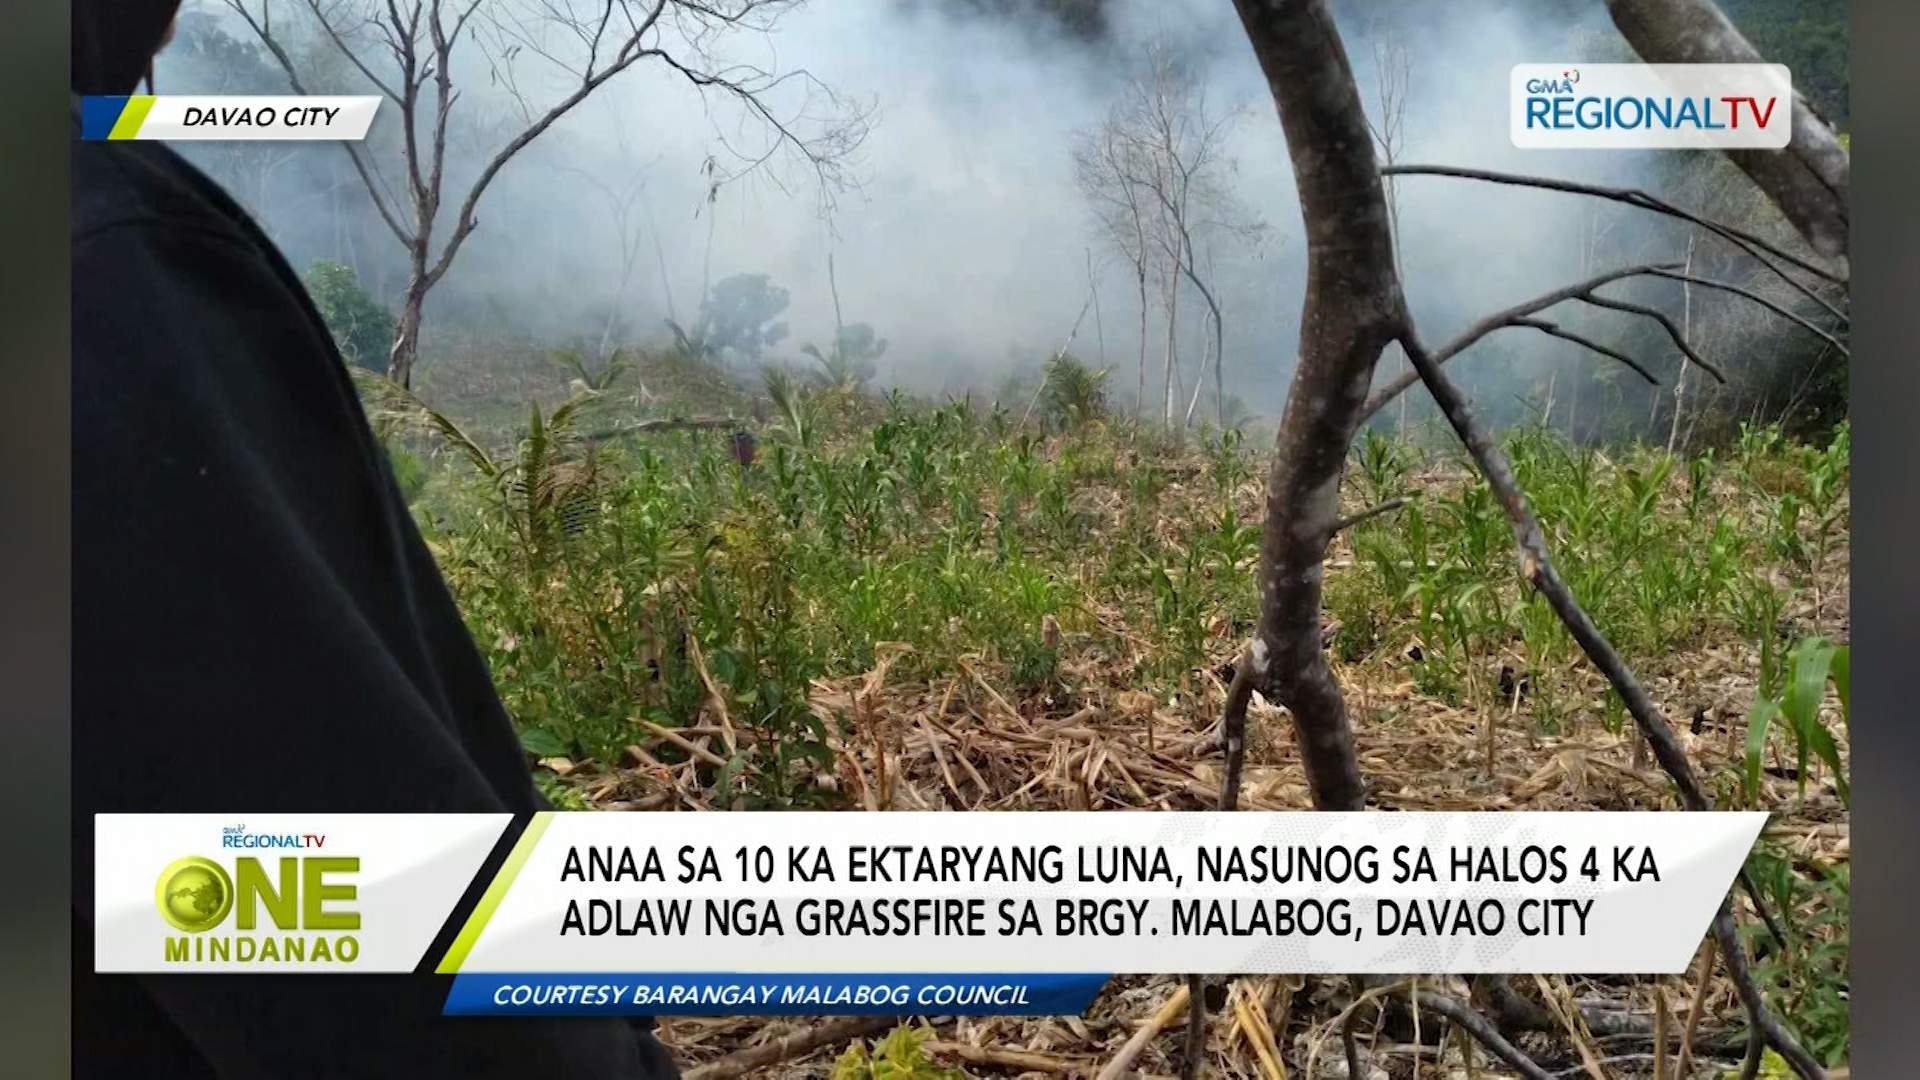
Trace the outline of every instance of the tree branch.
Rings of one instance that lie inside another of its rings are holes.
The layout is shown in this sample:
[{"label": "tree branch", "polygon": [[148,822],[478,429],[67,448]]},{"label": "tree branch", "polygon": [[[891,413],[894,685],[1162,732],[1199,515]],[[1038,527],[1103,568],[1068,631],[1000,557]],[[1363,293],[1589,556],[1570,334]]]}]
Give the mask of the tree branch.
[{"label": "tree branch", "polygon": [[[411,235],[382,195],[381,190],[384,185],[375,181],[376,171],[362,156],[363,150],[359,143],[341,140],[340,144],[349,157],[380,218],[403,245],[411,244]],[[297,68],[282,44],[272,34],[265,7],[257,20],[242,0],[227,0],[229,6],[248,26],[281,67],[290,87],[296,94],[306,96],[308,92],[298,74]],[[375,80],[375,85],[391,98],[398,100]]]},{"label": "tree branch", "polygon": [[825,1021],[819,1024],[686,1070],[682,1075],[683,1080],[735,1080],[784,1061],[809,1053],[820,1048],[893,1028],[899,1021],[898,1017],[845,1017]]},{"label": "tree branch", "polygon": [[1406,505],[1408,500],[1402,496],[1387,500],[1342,519],[1335,524],[1333,531],[1337,534],[1373,518],[1396,510]]},{"label": "tree branch", "polygon": [[1756,292],[1738,285],[1662,268],[1654,268],[1646,272],[1651,275],[1684,282],[1740,296],[1789,320],[1821,338],[1844,356],[1850,357],[1850,350],[1833,334],[1821,328],[1806,318],[1770,300]]},{"label": "tree branch", "polygon": [[1632,357],[1567,330],[1548,320],[1524,317],[1513,319],[1510,326],[1532,328],[1554,337],[1572,342],[1599,354],[1615,360],[1631,368],[1650,384],[1658,385],[1659,380]]},{"label": "tree branch", "polygon": [[1399,994],[1416,1007],[1436,1013],[1457,1025],[1528,1080],[1554,1080],[1554,1076],[1502,1035],[1490,1021],[1470,1005],[1450,995],[1424,990],[1404,990]]},{"label": "tree branch", "polygon": [[[1628,709],[1664,771],[1672,778],[1688,811],[1709,811],[1713,807],[1675,734],[1624,661],[1601,634],[1554,569],[1541,530],[1505,459],[1488,430],[1472,416],[1465,397],[1425,351],[1409,324],[1399,339],[1407,356],[1494,491],[1511,522],[1520,557],[1522,577],[1544,597],[1594,666],[1603,674]],[[1723,901],[1713,929],[1754,1028],[1807,1080],[1824,1080],[1826,1075],[1815,1060],[1772,1018],[1748,968],[1729,905]]]},{"label": "tree branch", "polygon": [[1594,306],[1645,316],[1659,323],[1682,354],[1689,360],[1723,384],[1727,381],[1718,368],[1704,361],[1686,340],[1680,329],[1669,316],[1649,306],[1603,297],[1589,290],[1578,297],[1581,301]]},{"label": "tree branch", "polygon": [[462,201],[452,234],[428,273],[428,287],[442,278],[460,247],[476,226],[475,212],[480,199],[499,172],[511,158],[607,81],[648,55],[665,55],[656,51],[638,47],[639,40],[653,29],[669,0],[655,0],[648,14],[614,61],[598,72],[590,70],[578,87],[526,127],[497,152],[486,164]]},{"label": "tree branch", "polygon": [[1609,187],[1484,170],[1436,166],[1406,166],[1390,165],[1382,171],[1387,175],[1431,175],[1480,180],[1488,182],[1590,195],[1671,216],[1706,229],[1737,247],[1808,299],[1821,306],[1838,320],[1847,321],[1847,315],[1808,285],[1784,270],[1774,259],[1775,255],[1810,273],[1832,282],[1844,284],[1844,278],[1792,256],[1756,236],[1681,209],[1639,190]]},{"label": "tree branch", "polygon": [[[1567,300],[1573,299],[1611,282],[1661,269],[1677,269],[1680,263],[1645,264],[1609,271],[1527,300],[1477,321],[1431,354],[1435,364],[1442,364],[1458,355],[1487,335],[1502,328],[1515,325],[1517,320],[1544,310]],[[1417,372],[1410,367],[1370,394],[1362,408],[1360,417],[1362,424],[1396,396],[1419,380]]]},{"label": "tree branch", "polygon": [[1847,277],[1794,255],[1754,234],[1677,207],[1644,191],[1549,178],[1462,167],[1411,164],[1388,166],[1381,171],[1386,175],[1430,175],[1475,180],[1506,185],[1531,187],[1592,196],[1671,216],[1707,229],[1729,240],[1756,248],[1811,274],[1837,284],[1845,284]]}]

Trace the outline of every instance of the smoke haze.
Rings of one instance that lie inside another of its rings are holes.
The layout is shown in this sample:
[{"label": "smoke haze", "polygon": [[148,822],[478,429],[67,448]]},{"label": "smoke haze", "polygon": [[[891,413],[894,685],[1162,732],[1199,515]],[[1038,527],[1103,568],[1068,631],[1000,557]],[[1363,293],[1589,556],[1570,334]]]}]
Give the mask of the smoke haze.
[{"label": "smoke haze", "polygon": [[[669,314],[689,322],[706,283],[737,273],[764,273],[791,293],[790,336],[769,355],[794,356],[802,344],[831,342],[835,316],[825,267],[833,254],[845,321],[868,321],[891,345],[879,363],[879,381],[924,391],[990,388],[1013,365],[1059,349],[1089,294],[1088,249],[1097,265],[1098,318],[1087,316],[1072,351],[1114,369],[1114,390],[1130,398],[1138,364],[1138,306],[1128,266],[1103,246],[1072,172],[1073,135],[1099,123],[1119,93],[1130,59],[1147,40],[1165,41],[1202,67],[1211,105],[1243,107],[1231,140],[1235,194],[1268,228],[1257,247],[1231,241],[1201,255],[1225,311],[1227,390],[1261,414],[1278,410],[1291,368],[1305,271],[1293,181],[1273,104],[1231,5],[1222,0],[1112,0],[1103,40],[1077,38],[1039,17],[956,13],[953,3],[815,2],[785,16],[774,35],[729,41],[728,53],[785,70],[804,69],[851,102],[874,108],[872,128],[848,170],[858,182],[823,216],[814,178],[789,155],[711,195],[706,160],[732,164],[720,140],[752,155],[767,135],[722,97],[703,98],[674,73],[643,64],[617,78],[511,162],[479,205],[480,225],[429,302],[428,321],[479,317],[534,338],[597,337],[621,279],[622,241],[610,197],[645,180],[625,237],[634,253],[618,322],[628,341],[658,342]],[[1619,183],[1639,162],[1608,151],[1562,154],[1517,150],[1508,143],[1506,83],[1512,65],[1622,49],[1598,2],[1544,19],[1533,4],[1336,4],[1370,116],[1378,110],[1373,44],[1391,30],[1411,58],[1401,161],[1458,164]],[[1428,339],[1440,339],[1472,318],[1578,275],[1583,204],[1573,197],[1417,177],[1399,183],[1400,233],[1410,301]],[[285,151],[289,160],[255,188],[233,185],[299,267],[321,258],[348,262],[383,301],[395,299],[406,278],[403,250],[375,219],[339,148],[317,145]],[[486,151],[511,134],[512,107],[476,50],[468,50],[447,201],[455,206]],[[174,51],[155,70],[162,93],[212,92],[223,75]],[[1209,331],[1197,298],[1182,301],[1182,380],[1189,389]],[[217,4],[202,0],[187,9],[246,42],[251,33]],[[1164,333],[1157,310],[1148,319],[1149,398],[1156,384]],[[540,60],[521,60],[522,87],[538,106]],[[398,112],[387,102],[376,126],[395,127]]]}]

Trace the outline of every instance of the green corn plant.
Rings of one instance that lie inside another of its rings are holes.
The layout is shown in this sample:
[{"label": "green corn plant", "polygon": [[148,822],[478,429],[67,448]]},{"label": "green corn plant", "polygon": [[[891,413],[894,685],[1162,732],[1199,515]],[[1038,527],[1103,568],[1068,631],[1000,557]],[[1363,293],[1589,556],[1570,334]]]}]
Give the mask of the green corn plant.
[{"label": "green corn plant", "polygon": [[1206,444],[1217,492],[1223,498],[1231,495],[1249,476],[1251,469],[1248,458],[1241,450],[1244,439],[1243,433],[1236,427],[1228,427],[1220,432],[1218,438]]},{"label": "green corn plant", "polygon": [[1687,514],[1689,523],[1697,522],[1702,508],[1711,496],[1711,487],[1714,471],[1713,451],[1709,448],[1688,461]]},{"label": "green corn plant", "polygon": [[1786,491],[1777,496],[1772,502],[1772,528],[1769,542],[1771,552],[1776,556],[1803,565],[1811,565],[1811,552],[1800,532],[1800,519],[1804,504],[1796,492]]},{"label": "green corn plant", "polygon": [[1823,607],[1820,576],[1825,566],[1833,531],[1846,510],[1841,498],[1846,489],[1850,459],[1850,435],[1848,423],[1842,421],[1828,447],[1811,455],[1813,460],[1808,472],[1808,508],[1812,518],[1814,534],[1810,563],[1815,592],[1815,617],[1817,621]]},{"label": "green corn plant", "polygon": [[[1850,868],[1847,862],[1830,863],[1779,849],[1765,841],[1749,857],[1746,869],[1768,907],[1782,916],[1778,921],[1785,929],[1784,940],[1774,940],[1764,925],[1740,928],[1754,945],[1753,977],[1806,1048],[1831,1069],[1846,1062],[1850,1041],[1849,975],[1850,965]],[[1777,1075],[1790,1078],[1793,1074],[1783,1066]]]},{"label": "green corn plant", "polygon": [[1729,607],[1737,628],[1744,638],[1755,645],[1759,653],[1759,690],[1764,697],[1774,695],[1777,681],[1777,646],[1780,620],[1788,599],[1762,574],[1750,572],[1730,595]]},{"label": "green corn plant", "polygon": [[1810,757],[1817,756],[1830,769],[1840,801],[1850,808],[1850,788],[1834,737],[1818,716],[1829,683],[1833,684],[1839,699],[1842,724],[1849,725],[1850,675],[1847,646],[1835,646],[1816,636],[1801,641],[1787,657],[1787,681],[1780,697],[1758,696],[1750,712],[1745,751],[1744,784],[1749,802],[1757,799],[1768,732],[1777,721],[1785,727],[1794,742],[1798,799],[1804,802]]},{"label": "green corn plant", "polygon": [[1212,545],[1224,568],[1230,572],[1242,568],[1258,555],[1262,537],[1260,526],[1252,524],[1241,525],[1231,504],[1222,508],[1211,538]]},{"label": "green corn plant", "polygon": [[1406,479],[1413,467],[1402,443],[1371,428],[1367,428],[1353,451],[1354,461],[1358,468],[1364,496],[1371,506],[1403,493]]}]

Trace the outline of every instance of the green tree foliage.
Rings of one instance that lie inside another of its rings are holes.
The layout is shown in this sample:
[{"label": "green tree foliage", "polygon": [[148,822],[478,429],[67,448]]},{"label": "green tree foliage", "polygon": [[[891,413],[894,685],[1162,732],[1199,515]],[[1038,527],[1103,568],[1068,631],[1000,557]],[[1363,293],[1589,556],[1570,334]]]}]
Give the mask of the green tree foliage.
[{"label": "green tree foliage", "polygon": [[389,352],[394,336],[394,316],[363,288],[350,268],[339,263],[322,260],[311,265],[306,276],[306,284],[311,297],[348,361],[382,374],[387,370]]},{"label": "green tree foliage", "polygon": [[237,39],[223,30],[215,16],[205,11],[185,11],[179,16],[174,37],[168,48],[170,62],[190,67],[195,77],[195,92],[258,95],[282,94],[287,92],[285,78],[258,43]]},{"label": "green tree foliage", "polygon": [[1723,0],[1722,8],[1766,60],[1787,65],[1795,87],[1838,128],[1849,127],[1850,60],[1849,0]]},{"label": "green tree foliage", "polygon": [[778,318],[789,306],[789,294],[786,289],[773,285],[768,274],[736,274],[714,284],[701,307],[699,319],[692,333],[679,336],[700,343],[702,349],[712,355],[724,356],[731,352],[734,358],[749,362],[757,361],[766,348],[776,345],[787,337],[789,326]]},{"label": "green tree foliage", "polygon": [[830,388],[843,389],[857,389],[871,380],[877,372],[875,361],[884,354],[888,344],[885,339],[878,338],[870,324],[856,323],[840,328],[830,350],[824,353],[812,344],[804,345],[801,351],[819,365],[820,370],[814,373],[816,378]]}]

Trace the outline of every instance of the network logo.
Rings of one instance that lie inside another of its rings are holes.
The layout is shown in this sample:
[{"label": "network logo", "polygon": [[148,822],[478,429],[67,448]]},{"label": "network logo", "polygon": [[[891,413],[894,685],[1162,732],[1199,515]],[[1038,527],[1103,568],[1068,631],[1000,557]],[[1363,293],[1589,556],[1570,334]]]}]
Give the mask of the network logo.
[{"label": "network logo", "polygon": [[1512,69],[1510,123],[1512,143],[1517,147],[1551,149],[1692,149],[1783,148],[1791,138],[1793,92],[1788,68],[1773,64],[1640,65],[1636,64],[1568,65],[1524,64]]}]

